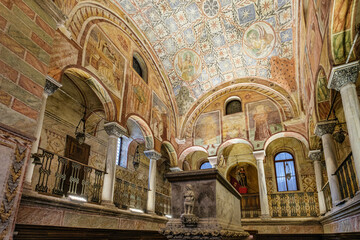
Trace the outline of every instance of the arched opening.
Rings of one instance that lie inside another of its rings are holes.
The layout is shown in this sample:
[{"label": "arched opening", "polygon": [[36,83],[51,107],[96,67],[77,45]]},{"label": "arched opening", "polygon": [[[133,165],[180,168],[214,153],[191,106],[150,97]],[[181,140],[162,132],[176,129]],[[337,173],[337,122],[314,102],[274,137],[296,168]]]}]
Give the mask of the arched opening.
[{"label": "arched opening", "polygon": [[241,99],[238,97],[230,97],[230,98],[226,100],[225,107],[225,115],[228,115],[236,113],[242,112],[242,106]]},{"label": "arched opening", "polygon": [[148,74],[147,67],[146,63],[140,54],[136,52],[134,52],[133,55],[132,63],[132,67],[139,76],[147,83],[148,83]]},{"label": "arched opening", "polygon": [[280,152],[275,155],[274,159],[275,169],[275,176],[277,184],[277,188],[279,192],[291,191],[295,191],[298,190],[297,178],[295,168],[295,162],[294,158],[292,154],[288,152]]}]

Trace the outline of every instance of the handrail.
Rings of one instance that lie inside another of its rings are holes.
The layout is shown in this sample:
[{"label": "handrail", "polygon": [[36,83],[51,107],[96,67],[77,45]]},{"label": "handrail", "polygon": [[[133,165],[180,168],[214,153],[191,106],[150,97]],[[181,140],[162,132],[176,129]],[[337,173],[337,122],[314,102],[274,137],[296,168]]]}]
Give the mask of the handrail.
[{"label": "handrail", "polygon": [[328,184],[329,186],[329,181],[328,181],[322,186],[321,191],[325,191],[324,190],[327,186]]},{"label": "handrail", "polygon": [[350,152],[347,156],[342,162],[337,169],[336,168],[335,174],[339,172],[344,165],[345,165],[349,158],[350,157],[352,156],[352,152]]}]

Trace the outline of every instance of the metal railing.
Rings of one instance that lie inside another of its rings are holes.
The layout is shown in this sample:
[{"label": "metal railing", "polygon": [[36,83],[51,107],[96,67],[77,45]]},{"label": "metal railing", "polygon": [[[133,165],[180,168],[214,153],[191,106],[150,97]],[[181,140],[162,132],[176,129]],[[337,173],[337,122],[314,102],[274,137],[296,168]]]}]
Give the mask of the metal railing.
[{"label": "metal railing", "polygon": [[139,209],[145,211],[146,209],[147,199],[147,195],[148,189],[146,188],[141,184],[137,182],[131,182],[117,177],[116,180],[115,184],[114,199],[114,203],[118,208],[127,209],[132,208]]},{"label": "metal railing", "polygon": [[244,194],[242,195],[241,204],[241,212],[242,218],[255,218],[260,217],[261,213],[260,205],[259,194]]},{"label": "metal railing", "polygon": [[326,182],[324,186],[322,188],[322,192],[323,190],[325,204],[326,210],[326,212],[330,211],[332,207],[332,200],[330,188],[329,182]]},{"label": "metal railing", "polygon": [[156,214],[161,216],[170,215],[171,213],[171,197],[162,193],[156,192],[155,199],[155,212]]},{"label": "metal railing", "polygon": [[272,217],[315,217],[319,215],[318,210],[316,206],[317,201],[317,194],[314,192],[301,192],[297,193],[282,193],[272,194],[268,195],[269,199],[270,209]]},{"label": "metal railing", "polygon": [[358,189],[358,184],[356,178],[356,174],[354,170],[353,161],[353,156],[351,152],[338,168],[335,173],[337,176],[339,182],[342,199],[347,198],[353,198],[356,192],[359,188]]},{"label": "metal railing", "polygon": [[44,149],[40,148],[36,156],[41,161],[41,165],[39,166],[38,181],[35,187],[35,190],[40,193],[46,193],[59,196],[70,195],[75,195],[80,196],[90,202],[99,203],[101,199],[101,193],[104,173],[103,171],[62,156],[61,156]]}]

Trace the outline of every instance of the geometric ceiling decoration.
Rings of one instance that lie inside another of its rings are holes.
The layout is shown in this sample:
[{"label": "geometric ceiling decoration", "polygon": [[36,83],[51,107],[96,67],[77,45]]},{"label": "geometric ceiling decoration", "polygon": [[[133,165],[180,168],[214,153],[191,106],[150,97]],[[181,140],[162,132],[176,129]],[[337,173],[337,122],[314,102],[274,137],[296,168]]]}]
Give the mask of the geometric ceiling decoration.
[{"label": "geometric ceiling decoration", "polygon": [[292,0],[194,0],[190,1],[178,0],[116,0],[119,5],[142,31],[148,39],[171,82],[176,99],[180,116],[184,115],[193,103],[202,95],[221,83],[244,77],[259,77],[272,80],[272,72],[276,67],[270,65],[280,62],[277,60],[271,61],[272,58],[291,60],[294,54],[294,45],[293,34],[295,30],[294,4]]}]

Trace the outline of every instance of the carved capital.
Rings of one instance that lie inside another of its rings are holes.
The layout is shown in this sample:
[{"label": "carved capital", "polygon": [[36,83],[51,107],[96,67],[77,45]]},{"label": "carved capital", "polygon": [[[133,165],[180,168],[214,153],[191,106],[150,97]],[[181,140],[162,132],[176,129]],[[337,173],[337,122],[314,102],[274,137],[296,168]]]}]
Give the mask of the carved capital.
[{"label": "carved capital", "polygon": [[334,121],[330,121],[326,122],[321,122],[316,124],[315,133],[317,136],[321,137],[326,134],[332,134],[335,128],[336,124],[336,122]]},{"label": "carved capital", "polygon": [[358,77],[358,75],[360,68],[358,60],[357,62],[353,62],[341,65],[333,68],[330,77],[328,85],[329,90],[330,89],[334,89],[338,91],[344,86],[350,83],[355,83]]},{"label": "carved capital", "polygon": [[61,84],[53,78],[49,76],[46,76],[46,81],[44,89],[44,92],[49,96],[53,94],[58,88],[62,87],[62,84]]},{"label": "carved capital", "polygon": [[151,160],[159,160],[161,158],[161,154],[158,152],[154,150],[147,150],[149,151],[144,151],[145,156]]},{"label": "carved capital", "polygon": [[255,156],[256,161],[264,161],[266,154],[264,150],[260,150],[262,151],[257,151],[253,152],[254,158]]},{"label": "carved capital", "polygon": [[104,124],[104,128],[106,132],[109,136],[113,136],[120,137],[124,135],[127,136],[127,130],[123,127],[117,123],[115,122],[109,122]]},{"label": "carved capital", "polygon": [[309,155],[308,156],[310,160],[315,161],[320,161],[322,157],[322,152],[319,150],[312,150],[314,151],[309,151]]}]

